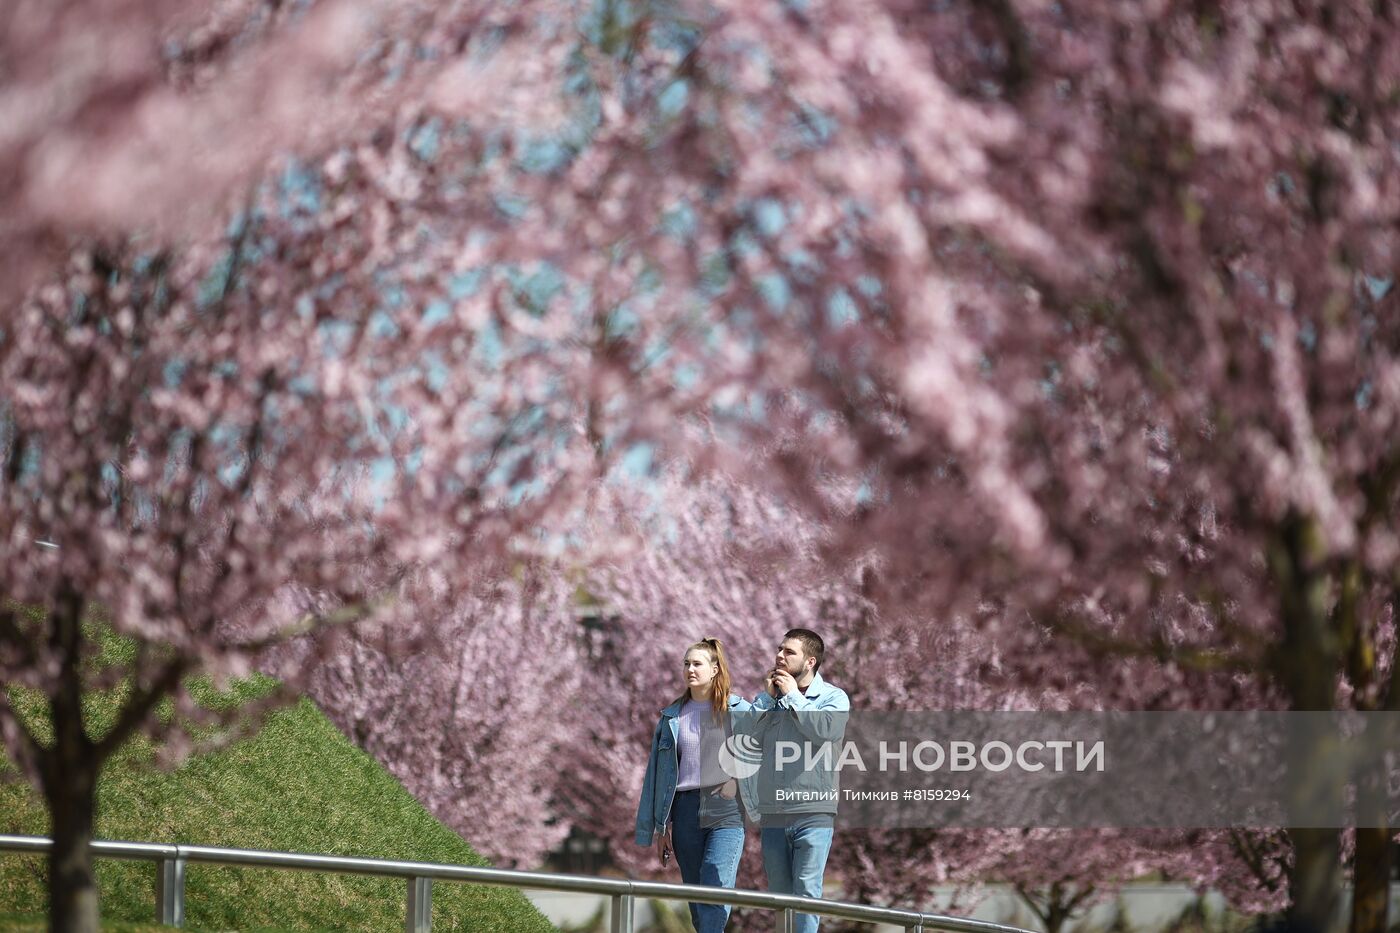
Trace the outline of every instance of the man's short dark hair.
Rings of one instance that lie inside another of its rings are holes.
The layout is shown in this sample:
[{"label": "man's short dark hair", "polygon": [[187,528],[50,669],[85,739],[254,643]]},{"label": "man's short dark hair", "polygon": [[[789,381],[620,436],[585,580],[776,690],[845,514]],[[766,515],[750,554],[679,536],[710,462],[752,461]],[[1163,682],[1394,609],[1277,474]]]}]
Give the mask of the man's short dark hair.
[{"label": "man's short dark hair", "polygon": [[822,639],[816,632],[803,628],[794,628],[785,633],[783,640],[796,639],[801,642],[804,654],[815,659],[814,672],[820,667],[824,657],[824,644]]}]

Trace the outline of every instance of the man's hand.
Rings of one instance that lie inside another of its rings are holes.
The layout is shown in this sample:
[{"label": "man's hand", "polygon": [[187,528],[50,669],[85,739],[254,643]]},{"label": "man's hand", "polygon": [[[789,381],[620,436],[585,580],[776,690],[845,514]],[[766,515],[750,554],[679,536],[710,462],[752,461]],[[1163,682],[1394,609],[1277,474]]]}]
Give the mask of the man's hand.
[{"label": "man's hand", "polygon": [[737,794],[737,783],[734,779],[730,779],[720,786],[717,794],[726,799],[734,799]]},{"label": "man's hand", "polygon": [[798,691],[797,683],[795,679],[791,674],[784,670],[775,670],[771,679],[777,697],[785,696]]},{"label": "man's hand", "polygon": [[780,696],[775,685],[775,676],[777,672],[776,669],[769,671],[764,680],[764,691],[776,699]]},{"label": "man's hand", "polygon": [[658,837],[656,843],[656,849],[659,862],[662,867],[667,867],[672,858],[674,852],[672,842],[670,825]]}]

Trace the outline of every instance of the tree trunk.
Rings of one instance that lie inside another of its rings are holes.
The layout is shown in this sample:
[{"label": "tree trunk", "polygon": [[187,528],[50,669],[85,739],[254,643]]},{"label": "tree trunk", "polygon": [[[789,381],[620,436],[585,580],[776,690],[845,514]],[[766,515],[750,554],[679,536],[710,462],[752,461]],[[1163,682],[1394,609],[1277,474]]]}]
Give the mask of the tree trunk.
[{"label": "tree trunk", "polygon": [[1391,848],[1389,827],[1357,828],[1354,865],[1354,896],[1351,918],[1350,933],[1388,933],[1389,879],[1391,868]]},{"label": "tree trunk", "polygon": [[[1374,744],[1368,743],[1372,754],[1360,763],[1356,786],[1357,823],[1353,873],[1353,899],[1349,933],[1387,933],[1389,926],[1389,890],[1393,853],[1390,837],[1394,830],[1389,820],[1388,784],[1389,780],[1388,751],[1396,746],[1398,737],[1388,729],[1381,732]],[[1364,641],[1353,645],[1352,682],[1364,687],[1377,679],[1377,647],[1373,626],[1363,630]],[[1387,683],[1376,693],[1369,709],[1382,708],[1387,723],[1400,706],[1400,678],[1391,662]],[[1394,606],[1400,593],[1392,591],[1391,599]]]},{"label": "tree trunk", "polygon": [[1046,928],[1046,933],[1060,933],[1073,914],[1075,907],[1090,895],[1092,887],[1080,892],[1071,891],[1063,882],[1058,881],[1051,884],[1047,891],[1041,895],[1022,885],[1016,885],[1015,889],[1022,900],[1031,910]]},{"label": "tree trunk", "polygon": [[54,933],[99,933],[98,891],[93,871],[90,844],[93,838],[96,810],[96,785],[101,763],[97,748],[87,734],[82,707],[83,683],[81,670],[83,641],[81,623],[84,601],[71,587],[63,586],[51,615],[50,640],[60,660],[59,676],[48,703],[54,735],[54,744],[40,755],[41,783],[51,822],[52,847],[49,859],[50,930]]},{"label": "tree trunk", "polygon": [[90,846],[93,835],[95,808],[94,782],[83,774],[56,775],[60,786],[46,789],[46,799],[51,817],[53,846],[48,859],[50,904],[49,927],[50,933],[99,933],[98,891],[94,874]]},{"label": "tree trunk", "polygon": [[[1322,534],[1316,522],[1294,514],[1285,520],[1280,538],[1270,553],[1270,566],[1279,595],[1283,636],[1271,659],[1272,674],[1287,694],[1293,712],[1332,711],[1341,660],[1339,641],[1331,611],[1332,581],[1326,569]],[[1295,852],[1289,879],[1290,904],[1285,918],[1291,933],[1329,933],[1334,924],[1340,883],[1340,835],[1337,829],[1298,827],[1287,830]],[[1290,729],[1286,763],[1290,812],[1295,815],[1337,812],[1342,794],[1316,765],[1329,761],[1332,751],[1322,743],[1311,723]]]},{"label": "tree trunk", "polygon": [[1295,828],[1288,831],[1294,847],[1295,862],[1289,880],[1291,902],[1287,914],[1289,933],[1326,933],[1335,925],[1337,893],[1341,881],[1339,863],[1340,852],[1338,831],[1334,829]]}]

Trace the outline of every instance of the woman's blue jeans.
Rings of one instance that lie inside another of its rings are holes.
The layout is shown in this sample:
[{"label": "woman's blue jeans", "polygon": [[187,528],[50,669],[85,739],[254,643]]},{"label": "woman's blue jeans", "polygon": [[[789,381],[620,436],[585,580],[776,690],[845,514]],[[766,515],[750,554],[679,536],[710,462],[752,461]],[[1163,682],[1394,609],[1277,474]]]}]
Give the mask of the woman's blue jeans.
[{"label": "woman's blue jeans", "polygon": [[[713,826],[701,828],[699,811],[702,794],[710,794],[710,789],[677,792],[672,808],[673,842],[677,862],[684,883],[734,888],[744,841],[744,830],[737,800],[733,801],[732,817],[727,813]],[[729,905],[712,905],[691,903],[689,908],[692,921],[697,933],[723,933],[730,911]]]}]

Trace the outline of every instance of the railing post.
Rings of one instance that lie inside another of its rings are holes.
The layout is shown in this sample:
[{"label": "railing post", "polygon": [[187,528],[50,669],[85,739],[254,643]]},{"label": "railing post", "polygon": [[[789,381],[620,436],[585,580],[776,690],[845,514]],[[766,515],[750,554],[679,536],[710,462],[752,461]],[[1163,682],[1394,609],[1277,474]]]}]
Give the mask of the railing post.
[{"label": "railing post", "polygon": [[611,910],[610,933],[634,933],[634,898],[630,895],[613,895],[611,899]]},{"label": "railing post", "polygon": [[431,910],[432,878],[413,877],[408,879],[407,888],[407,907],[405,927],[406,933],[430,933],[431,925]]},{"label": "railing post", "polygon": [[185,878],[186,860],[178,857],[173,859],[163,859],[157,863],[156,892],[156,921],[160,924],[176,927],[182,927],[185,917]]},{"label": "railing post", "polygon": [[796,933],[795,911],[791,908],[782,908],[778,913],[777,933]]}]

